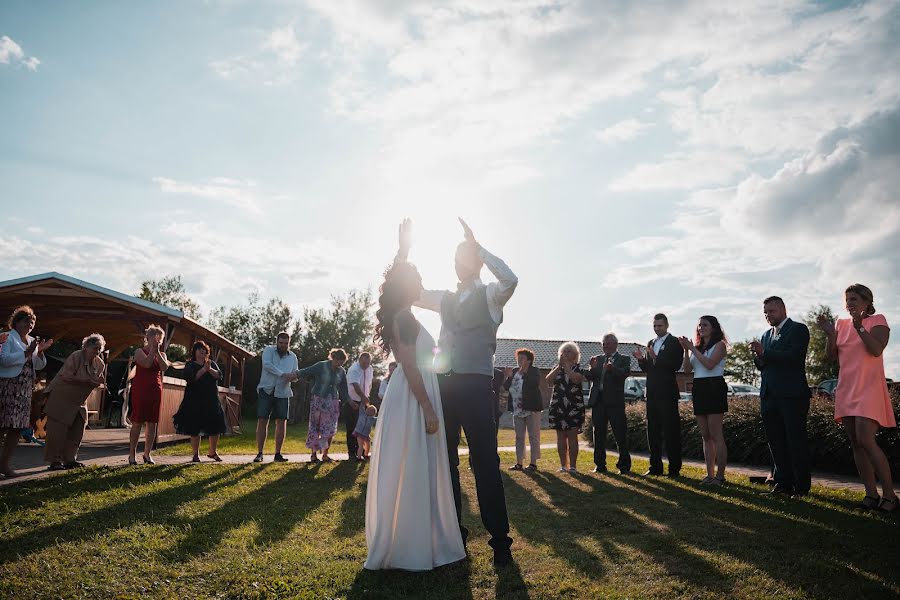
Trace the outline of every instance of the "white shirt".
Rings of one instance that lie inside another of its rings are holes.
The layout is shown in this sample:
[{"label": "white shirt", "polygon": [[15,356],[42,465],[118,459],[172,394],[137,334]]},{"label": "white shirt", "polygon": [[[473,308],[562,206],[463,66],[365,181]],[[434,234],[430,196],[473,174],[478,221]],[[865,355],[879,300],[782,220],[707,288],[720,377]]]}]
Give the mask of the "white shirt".
[{"label": "white shirt", "polygon": [[669,334],[667,333],[662,336],[658,337],[653,344],[653,348],[654,354],[658,355],[663,345],[665,340]]},{"label": "white shirt", "polygon": [[[25,352],[28,346],[34,338],[28,334],[25,341],[23,341],[16,330],[11,330],[9,335],[0,352],[0,377],[7,378],[13,378],[19,376],[26,361]],[[36,347],[32,356],[32,366],[35,371],[45,368],[47,363],[46,357],[38,354]]]},{"label": "white shirt", "polygon": [[[714,377],[724,376],[725,364],[725,357],[711,369],[707,369],[696,357],[694,353],[692,353],[690,359],[695,379]],[[709,358],[718,344],[715,344],[703,353],[707,358]]]},{"label": "white shirt", "polygon": [[257,389],[261,389],[278,398],[287,398],[294,397],[290,382],[283,378],[283,374],[292,373],[298,369],[298,361],[296,355],[289,350],[283,357],[279,354],[276,346],[270,345],[264,349],[262,357],[262,373]]},{"label": "white shirt", "polygon": [[778,335],[789,318],[786,317],[783,321],[776,326],[774,327],[773,336],[773,337]]},{"label": "white shirt", "polygon": [[[371,365],[364,370],[357,360],[350,368],[347,372],[347,384],[350,398],[357,403],[361,403],[368,399],[370,394],[373,380],[373,369]],[[364,393],[366,398],[360,397],[352,384],[357,383]]]},{"label": "white shirt", "polygon": [[381,380],[378,393],[379,400],[383,400],[386,394],[388,386],[390,380],[386,377]]}]

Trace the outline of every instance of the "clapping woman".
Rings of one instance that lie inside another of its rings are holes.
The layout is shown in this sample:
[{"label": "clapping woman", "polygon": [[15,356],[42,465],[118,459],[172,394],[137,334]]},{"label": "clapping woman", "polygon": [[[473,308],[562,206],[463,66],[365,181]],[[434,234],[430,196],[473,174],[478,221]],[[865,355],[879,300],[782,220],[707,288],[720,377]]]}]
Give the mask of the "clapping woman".
[{"label": "clapping woman", "polygon": [[703,448],[707,474],[700,484],[717,486],[725,483],[725,473],[727,462],[727,448],[724,437],[723,426],[724,415],[728,410],[727,394],[728,390],[724,377],[725,360],[727,352],[727,340],[719,322],[715,316],[706,315],[699,318],[694,341],[684,337],[678,338],[685,351],[683,366],[685,373],[694,373],[692,393],[694,411],[703,440]]},{"label": "clapping woman", "polygon": [[580,349],[575,342],[566,342],[560,346],[558,353],[559,362],[546,376],[547,384],[554,386],[548,412],[550,427],[557,431],[557,446],[560,462],[559,472],[577,473],[576,465],[579,449],[578,436],[582,431],[585,420],[585,405],[582,384],[584,377],[579,365]]},{"label": "clapping woman", "polygon": [[[831,358],[838,360],[840,368],[835,395],[835,420],[843,425],[849,437],[856,465],[865,487],[866,495],[861,504],[862,508],[893,513],[898,509],[898,498],[893,488],[890,464],[876,441],[876,434],[880,427],[897,427],[885,378],[883,352],[889,341],[890,331],[886,318],[875,310],[872,290],[861,284],[854,284],[845,289],[845,305],[850,318],[838,319],[836,324],[820,315],[817,324],[825,332],[827,340],[826,351]],[[876,476],[882,487],[882,496],[877,495]]]},{"label": "clapping woman", "polygon": [[193,453],[192,462],[200,462],[199,449],[201,436],[206,435],[209,439],[209,451],[207,456],[217,462],[222,460],[217,453],[217,447],[219,436],[227,432],[226,418],[218,394],[218,384],[222,377],[222,372],[219,366],[210,359],[210,347],[203,341],[196,341],[191,349],[191,360],[184,365],[183,377],[187,381],[183,400],[178,410],[173,417],[175,429],[178,434],[190,436]]},{"label": "clapping woman", "polygon": [[36,315],[29,306],[21,306],[14,310],[8,322],[10,332],[0,351],[0,439],[2,446],[0,453],[0,475],[10,478],[18,475],[11,467],[10,460],[17,446],[21,430],[30,426],[31,403],[36,371],[45,368],[47,362],[44,353],[52,344],[53,340],[42,341],[30,335],[36,324]]},{"label": "clapping woman", "polygon": [[150,454],[156,437],[162,399],[162,375],[170,365],[162,349],[165,333],[162,328],[156,325],[152,325],[145,330],[145,345],[134,352],[136,370],[131,389],[131,407],[130,418],[133,424],[130,433],[129,464],[133,465],[137,464],[135,456],[142,428],[146,424],[143,459],[144,464],[156,464]]}]

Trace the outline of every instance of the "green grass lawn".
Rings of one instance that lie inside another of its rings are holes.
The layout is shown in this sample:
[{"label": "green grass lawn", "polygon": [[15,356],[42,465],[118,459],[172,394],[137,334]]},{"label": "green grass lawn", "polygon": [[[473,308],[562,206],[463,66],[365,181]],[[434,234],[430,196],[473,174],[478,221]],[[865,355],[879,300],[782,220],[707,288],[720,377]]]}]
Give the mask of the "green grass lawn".
[{"label": "green grass lawn", "polygon": [[[365,557],[364,522],[366,467],[346,461],[329,465],[290,464],[192,465],[89,468],[46,479],[0,488],[0,598],[206,598],[574,598],[896,598],[900,592],[900,527],[896,518],[854,512],[850,506],[860,495],[820,489],[803,501],[767,498],[743,479],[721,489],[701,488],[697,471],[686,469],[691,478],[675,482],[631,476],[556,475],[550,456],[537,474],[504,472],[517,567],[494,571],[486,534],[479,523],[472,473],[463,471],[464,517],[472,532],[469,560],[428,573],[367,572],[360,568]],[[647,465],[636,460],[637,472]]]},{"label": "green grass lawn", "polygon": [[[257,451],[255,433],[257,419],[242,419],[241,435],[221,436],[218,450],[219,454],[238,454],[255,455]],[[284,454],[305,454],[310,452],[305,445],[307,433],[307,423],[288,425],[283,450]],[[160,454],[175,455],[191,455],[192,451],[188,442],[184,442],[170,445],[160,449]],[[332,452],[339,453],[347,453],[346,434],[341,422],[338,433],[333,441]],[[511,447],[515,445],[515,434],[513,429],[500,429],[498,437],[498,446],[503,447]],[[264,452],[270,455],[274,453],[274,420],[269,426],[269,433]],[[555,443],[557,438],[554,430],[542,430],[542,443]],[[201,451],[206,452],[206,441],[202,442]]]}]

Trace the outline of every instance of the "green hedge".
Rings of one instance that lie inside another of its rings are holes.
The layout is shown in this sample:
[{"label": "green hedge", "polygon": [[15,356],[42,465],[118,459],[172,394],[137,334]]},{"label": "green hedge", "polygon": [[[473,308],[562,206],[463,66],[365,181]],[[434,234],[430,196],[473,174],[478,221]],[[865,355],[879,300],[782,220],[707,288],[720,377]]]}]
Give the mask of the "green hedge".
[{"label": "green hedge", "polygon": [[[856,475],[856,469],[847,435],[842,427],[834,421],[834,402],[817,396],[811,403],[808,421],[808,434],[813,470]],[[766,437],[760,414],[758,397],[746,397],[729,398],[729,410],[724,420],[725,436],[730,462],[751,465],[770,466],[770,458]],[[703,459],[702,440],[690,402],[680,402],[683,457],[698,459]],[[645,403],[638,402],[625,406],[628,425],[629,449],[634,452],[648,452]],[[878,444],[886,453],[895,477],[900,476],[900,431],[896,428],[881,430],[877,435]],[[583,436],[592,447],[593,443],[589,410]],[[892,393],[892,403],[895,415],[900,414],[900,393],[895,389]],[[608,448],[615,448],[614,438],[609,430],[606,444]]]}]

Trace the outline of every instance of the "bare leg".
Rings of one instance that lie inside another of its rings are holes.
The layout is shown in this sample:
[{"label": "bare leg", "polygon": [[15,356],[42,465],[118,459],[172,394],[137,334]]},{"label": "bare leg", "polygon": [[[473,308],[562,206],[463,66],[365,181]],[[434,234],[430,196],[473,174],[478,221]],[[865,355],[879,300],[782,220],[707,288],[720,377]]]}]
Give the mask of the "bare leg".
[{"label": "bare leg", "polygon": [[153,448],[155,443],[158,424],[151,422],[147,422],[147,426],[144,439],[144,458],[150,458],[150,453]]},{"label": "bare leg", "polygon": [[322,456],[323,460],[327,459],[331,443],[333,438],[330,437],[325,440],[325,447],[322,451]]},{"label": "bare leg", "polygon": [[567,430],[568,438],[568,447],[569,463],[572,469],[576,467],[579,449],[578,434],[578,430]]},{"label": "bare leg", "polygon": [[276,419],[275,430],[275,454],[281,454],[283,444],[286,434],[286,420],[282,419]]},{"label": "bare leg", "polygon": [[199,456],[200,436],[191,436],[191,445],[193,452],[193,460],[199,460]]},{"label": "bare leg", "polygon": [[863,417],[857,417],[855,421],[857,442],[862,448],[882,487],[882,496],[894,501],[897,497],[894,491],[890,467],[885,455],[876,442],[876,434],[880,426],[876,421]]},{"label": "bare leg", "polygon": [[705,463],[707,471],[707,476],[710,478],[714,477],[715,461],[715,443],[710,434],[708,419],[706,415],[697,415],[697,421],[700,428],[703,442],[703,447]]},{"label": "bare leg", "polygon": [[129,448],[129,459],[131,462],[135,461],[137,448],[143,424],[144,423],[138,422],[133,423],[130,431]]},{"label": "bare leg", "polygon": [[557,440],[557,448],[559,456],[560,466],[563,468],[568,468],[568,458],[567,443],[566,432],[563,430],[556,430]]},{"label": "bare leg", "polygon": [[258,418],[257,428],[256,433],[257,444],[258,450],[258,454],[262,454],[264,446],[267,436],[268,422],[268,418]]},{"label": "bare leg", "polygon": [[2,448],[2,456],[0,456],[0,472],[7,474],[15,474],[10,465],[10,460],[18,444],[18,440],[20,435],[20,429],[5,428],[0,431],[0,436],[5,436]]},{"label": "bare leg", "polygon": [[866,495],[875,498],[879,497],[876,483],[875,472],[866,452],[858,438],[857,417],[844,417],[841,422],[848,434],[850,441],[855,463],[865,488]]},{"label": "bare leg", "polygon": [[708,416],[708,423],[711,437],[712,437],[715,450],[716,478],[725,479],[725,472],[727,464],[727,446],[724,438],[723,425],[724,414],[713,414]]},{"label": "bare leg", "polygon": [[219,435],[213,435],[209,437],[209,455],[214,457],[217,453],[217,448],[219,439]]}]

